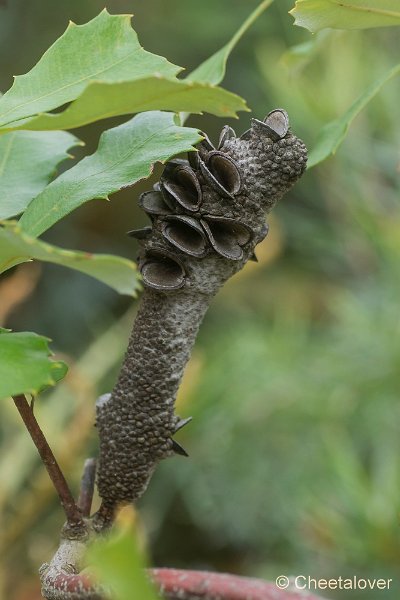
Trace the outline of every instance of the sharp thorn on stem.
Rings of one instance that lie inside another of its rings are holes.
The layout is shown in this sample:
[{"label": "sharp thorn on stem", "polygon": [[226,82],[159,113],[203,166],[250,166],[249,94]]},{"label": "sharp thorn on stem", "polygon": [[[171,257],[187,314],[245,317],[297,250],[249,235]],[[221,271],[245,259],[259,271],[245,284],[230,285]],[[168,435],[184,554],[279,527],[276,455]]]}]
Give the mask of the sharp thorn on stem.
[{"label": "sharp thorn on stem", "polygon": [[172,440],[172,449],[174,453],[179,455],[182,456],[189,457],[189,455],[186,451],[179,443],[174,440]]},{"label": "sharp thorn on stem", "polygon": [[190,422],[192,421],[193,417],[192,418],[191,416],[184,419],[180,419],[176,425],[175,428],[175,433],[181,429],[185,426]]}]

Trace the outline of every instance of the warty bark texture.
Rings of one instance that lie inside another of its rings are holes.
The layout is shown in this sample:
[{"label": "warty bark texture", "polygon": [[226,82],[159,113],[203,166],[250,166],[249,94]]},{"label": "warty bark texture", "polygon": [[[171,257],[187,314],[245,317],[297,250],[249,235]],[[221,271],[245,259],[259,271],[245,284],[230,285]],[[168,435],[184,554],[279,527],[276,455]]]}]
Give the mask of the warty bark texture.
[{"label": "warty bark texture", "polygon": [[306,165],[306,147],[289,129],[286,113],[279,109],[270,113],[263,122],[253,119],[251,129],[238,139],[229,126],[223,129],[217,151],[207,138],[198,146],[198,153],[189,156],[190,165],[185,161],[171,161],[165,168],[161,183],[141,197],[141,204],[152,220],[152,227],[134,232],[141,245],[139,261],[145,287],[119,378],[111,395],[98,403],[97,414],[100,442],[98,486],[104,507],[110,512],[116,505],[133,501],[143,493],[157,463],[173,453],[172,435],[180,425],[174,410],[175,397],[199,327],[212,298],[227,279],[239,271],[254,254],[255,246],[266,236],[265,216],[303,173]]}]

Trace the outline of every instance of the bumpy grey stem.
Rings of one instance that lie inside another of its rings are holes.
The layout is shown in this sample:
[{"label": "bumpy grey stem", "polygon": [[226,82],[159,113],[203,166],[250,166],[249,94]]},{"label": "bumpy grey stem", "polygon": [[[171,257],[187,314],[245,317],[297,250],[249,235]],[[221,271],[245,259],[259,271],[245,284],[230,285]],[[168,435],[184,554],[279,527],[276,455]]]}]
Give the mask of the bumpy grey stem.
[{"label": "bumpy grey stem", "polygon": [[171,437],[175,430],[177,419],[174,414],[174,399],[201,321],[209,305],[209,296],[203,295],[197,297],[190,294],[168,295],[145,289],[119,377],[112,395],[112,400],[99,404],[97,421],[100,428],[101,450],[100,475],[98,481],[99,493],[105,502],[113,504],[123,501],[130,501],[140,496],[146,487],[153,468],[159,460],[170,455],[172,447]]},{"label": "bumpy grey stem", "polygon": [[179,420],[174,413],[174,402],[179,385],[200,325],[212,297],[227,278],[241,266],[237,263],[225,265],[225,260],[213,257],[208,259],[209,269],[203,269],[203,293],[181,292],[177,294],[162,293],[147,289],[143,293],[126,354],[117,383],[111,397],[101,398],[97,405],[97,421],[101,443],[98,488],[104,504],[111,511],[116,504],[131,501],[143,495],[156,463],[172,454],[172,438]]},{"label": "bumpy grey stem", "polygon": [[266,236],[265,216],[303,173],[306,165],[306,149],[302,141],[291,133],[286,112],[280,109],[269,114],[264,121],[253,120],[251,129],[238,139],[231,128],[224,128],[217,151],[207,138],[200,143],[198,155],[192,154],[189,161],[171,161],[165,168],[161,183],[141,196],[141,206],[152,218],[152,226],[131,233],[140,241],[141,251],[139,261],[145,289],[118,381],[111,395],[103,398],[97,405],[97,421],[100,439],[98,486],[103,503],[94,523],[98,530],[104,527],[118,504],[131,502],[143,494],[156,464],[174,452],[172,436],[179,427],[179,419],[174,412],[175,397],[199,327],[211,299],[226,280],[242,268],[254,254],[255,246]]}]

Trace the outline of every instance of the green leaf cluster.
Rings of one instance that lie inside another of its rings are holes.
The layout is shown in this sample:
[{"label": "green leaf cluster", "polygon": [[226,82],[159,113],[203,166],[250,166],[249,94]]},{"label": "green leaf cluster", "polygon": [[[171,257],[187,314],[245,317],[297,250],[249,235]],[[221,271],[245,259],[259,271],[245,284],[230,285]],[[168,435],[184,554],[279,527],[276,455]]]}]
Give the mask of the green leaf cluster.
[{"label": "green leaf cluster", "polygon": [[[200,137],[196,130],[179,125],[172,113],[208,111],[220,116],[234,116],[237,110],[247,110],[243,99],[214,85],[223,78],[228,56],[245,31],[273,0],[264,0],[224,48],[198,76],[178,80],[177,75],[182,69],[163,58],[146,51],[140,45],[136,34],[130,26],[130,15],[111,15],[105,10],[86,25],[70,24],[65,32],[47,51],[28,74],[16,77],[12,88],[0,98],[0,218],[5,219],[23,213],[20,222],[21,228],[12,228],[13,244],[6,250],[5,236],[10,237],[10,228],[2,233],[3,253],[0,258],[4,270],[24,260],[23,256],[65,257],[61,263],[74,268],[82,264],[82,253],[71,254],[67,261],[62,250],[48,246],[45,253],[39,243],[34,251],[30,241],[31,252],[27,252],[27,238],[18,240],[21,252],[15,254],[16,239],[24,233],[36,237],[84,203],[94,198],[107,199],[109,195],[150,175],[156,162],[164,162],[174,155],[193,150]],[[103,132],[96,153],[83,159],[53,181],[49,182],[58,164],[68,156],[67,149],[81,142],[71,134],[57,130],[73,128],[108,117],[136,113],[142,113],[118,127]],[[100,269],[104,257],[92,257],[87,271],[104,282],[110,282],[109,274]],[[127,260],[114,257],[115,280],[126,280]],[[134,288],[134,283],[130,286],[112,284],[117,291]],[[68,108],[54,114],[50,112],[68,103]],[[160,110],[173,111],[164,114]]]},{"label": "green leaf cluster", "polygon": [[[239,110],[248,110],[242,98],[217,86],[225,73],[227,58],[245,31],[273,0],[265,0],[250,16],[226,46],[190,77],[183,79],[176,78],[182,69],[165,58],[146,51],[141,46],[130,22],[131,15],[111,15],[105,10],[85,25],[77,25],[71,22],[65,32],[45,53],[36,65],[25,75],[17,76],[11,89],[0,98],[0,273],[19,264],[33,259],[57,264],[83,272],[110,286],[119,293],[135,295],[138,285],[138,276],[134,262],[118,256],[94,254],[63,249],[41,241],[36,238],[79,206],[93,199],[108,199],[109,195],[150,176],[156,162],[163,162],[180,153],[195,150],[194,145],[202,138],[196,129],[183,127],[175,113],[199,113],[206,111],[219,116],[234,117]],[[4,389],[0,388],[0,394],[37,393],[44,384],[52,386],[63,372],[58,363],[36,359],[32,355],[40,342],[45,353],[47,347],[44,338],[3,334],[0,349],[6,351],[6,342],[18,351],[6,353],[4,363]],[[121,125],[106,131],[101,135],[97,150],[51,181],[59,164],[71,156],[67,150],[82,143],[75,136],[64,131],[110,117],[140,113]],[[23,369],[24,360],[31,360],[29,369]],[[12,362],[21,380],[8,367]],[[4,221],[22,214],[20,221]]]},{"label": "green leaf cluster", "polygon": [[[4,130],[19,128],[26,129],[70,129],[107,117],[149,110],[186,110],[191,113],[207,110],[221,116],[234,116],[237,110],[246,110],[245,102],[234,94],[203,82],[179,80],[175,77],[182,69],[170,63],[164,58],[145,51],[140,45],[136,34],[130,25],[130,15],[110,15],[105,9],[90,22],[80,26],[70,23],[66,31],[47,51],[29,73],[15,78],[14,85],[0,100],[0,127]],[[55,115],[47,112],[72,102],[66,110]]]},{"label": "green leaf cluster", "polygon": [[21,332],[13,333],[0,328],[0,398],[23,394],[29,394],[34,396],[45,387],[53,386],[67,373],[67,366],[61,361],[51,360],[51,353],[48,347],[49,339],[30,332]]},{"label": "green leaf cluster", "polygon": [[0,274],[14,266],[33,259],[51,263],[74,269],[91,276],[108,285],[120,293],[135,296],[138,286],[136,267],[130,260],[112,255],[65,250],[44,242],[25,233],[16,221],[3,221],[0,225]]},{"label": "green leaf cluster", "polygon": [[[189,150],[194,150],[193,145],[201,139],[196,129],[178,126],[172,113],[156,112],[146,112],[138,115],[122,125],[108,130],[102,134],[97,151],[90,156],[86,157],[47,186],[30,204],[20,220],[23,230],[36,237],[72,211],[93,198],[107,199],[108,195],[149,176],[156,161],[164,162],[170,157]],[[165,140],[169,140],[168,147]]]},{"label": "green leaf cluster", "polygon": [[67,150],[81,143],[77,138],[69,133],[63,131],[45,132],[30,132],[16,131],[0,136],[0,188],[1,192],[0,205],[0,220],[13,217],[23,212],[31,201],[46,187],[60,162],[70,157]]}]

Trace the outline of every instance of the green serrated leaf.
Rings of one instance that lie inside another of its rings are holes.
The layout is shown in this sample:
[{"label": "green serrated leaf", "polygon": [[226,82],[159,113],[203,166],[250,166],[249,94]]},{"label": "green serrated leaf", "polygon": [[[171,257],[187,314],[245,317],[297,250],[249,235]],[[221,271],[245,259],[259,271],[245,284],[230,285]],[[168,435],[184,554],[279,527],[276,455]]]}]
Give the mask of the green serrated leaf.
[{"label": "green serrated leaf", "polygon": [[102,134],[97,151],[92,155],[83,159],[79,163],[52,182],[32,201],[20,221],[23,230],[33,236],[38,236],[59,220],[84,203],[95,198],[106,198],[112,193],[124,187],[130,186],[150,175],[156,161],[164,162],[174,155],[193,149],[193,145],[201,139],[197,130],[176,125],[174,115],[170,113],[154,112],[140,113],[129,121]]},{"label": "green serrated leaf", "polygon": [[261,14],[265,10],[272,4],[273,0],[264,0],[249,16],[227,44],[196,68],[186,79],[199,82],[207,82],[216,85],[222,81],[225,75],[227,61],[231,52],[244,34]]},{"label": "green serrated leaf", "polygon": [[12,333],[0,330],[0,399],[21,394],[36,395],[42,389],[49,386],[53,386],[64,377],[67,371],[67,365],[61,361],[54,361],[50,359],[51,353],[48,347],[49,339],[30,332]]},{"label": "green serrated leaf", "polygon": [[63,112],[55,114],[47,114],[41,115],[31,120],[26,120],[21,124],[17,122],[12,124],[21,129],[38,130],[72,129],[99,120],[114,116],[154,110],[185,111],[192,113],[208,112],[218,116],[235,117],[237,111],[248,110],[245,101],[237,95],[206,83],[199,83],[175,79],[166,79],[159,76],[129,82],[109,83],[92,82],[87,86],[82,95]]},{"label": "green serrated leaf", "polygon": [[315,146],[310,153],[307,165],[309,169],[334,154],[345,137],[350,126],[353,120],[368,103],[379,91],[384,84],[395,76],[400,74],[400,64],[398,64],[382,76],[365,90],[342,116],[324,126],[319,135]]},{"label": "green serrated leaf", "polygon": [[95,254],[77,251],[65,250],[39,240],[24,233],[18,223],[14,221],[7,221],[0,224],[0,273],[20,263],[35,259],[60,265],[77,270],[91,276],[108,285],[120,293],[135,296],[138,285],[138,276],[135,264],[127,259],[111,255]]},{"label": "green serrated leaf", "polygon": [[138,548],[136,540],[132,533],[127,532],[119,533],[114,532],[107,539],[98,540],[89,547],[86,558],[98,581],[110,589],[115,600],[131,600],[135,598],[142,600],[157,600],[158,596],[149,581],[144,568],[144,562]]},{"label": "green serrated leaf", "polygon": [[65,32],[46,52],[37,64],[27,74],[16,77],[12,88],[0,98],[0,127],[4,125],[54,109],[76,99],[92,81],[113,82],[129,81],[157,74],[166,77],[174,77],[181,69],[164,58],[147,52],[140,46],[136,34],[130,24],[131,15],[111,15],[104,9],[97,17],[83,25],[70,24]]},{"label": "green serrated leaf", "polygon": [[400,11],[399,0],[297,0],[294,7],[290,12],[295,19],[295,24],[308,29],[314,33],[324,28],[347,29],[361,29],[379,27],[400,25]]},{"label": "green serrated leaf", "polygon": [[70,156],[67,151],[72,147],[82,143],[74,136],[64,131],[44,132],[24,132],[20,131],[9,133],[0,137],[0,219],[10,218],[23,212],[31,200],[41,192],[48,183],[55,171],[58,164]]}]

